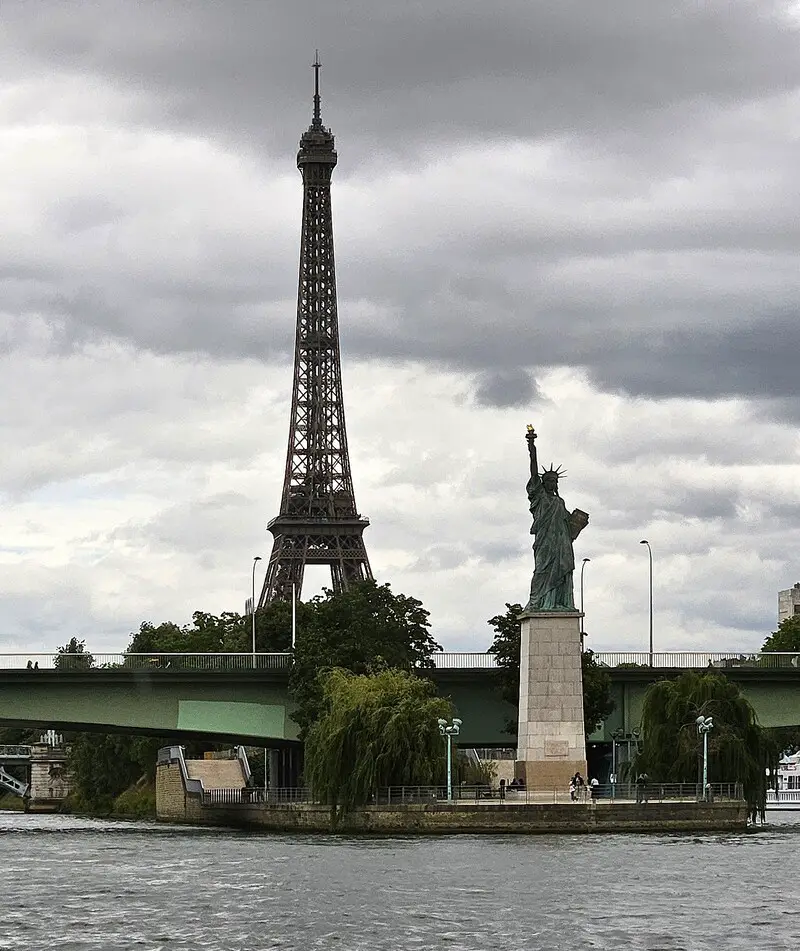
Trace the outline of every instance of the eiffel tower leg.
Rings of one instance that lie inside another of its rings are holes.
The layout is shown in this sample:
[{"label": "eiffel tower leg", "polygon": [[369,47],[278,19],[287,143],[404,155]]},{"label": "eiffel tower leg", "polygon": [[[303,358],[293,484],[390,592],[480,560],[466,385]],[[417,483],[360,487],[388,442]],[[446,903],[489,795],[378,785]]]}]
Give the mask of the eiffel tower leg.
[{"label": "eiffel tower leg", "polygon": [[305,539],[301,537],[279,536],[275,540],[269,561],[258,606],[262,608],[273,601],[291,602],[294,588],[294,597],[300,601],[304,573],[306,548]]}]

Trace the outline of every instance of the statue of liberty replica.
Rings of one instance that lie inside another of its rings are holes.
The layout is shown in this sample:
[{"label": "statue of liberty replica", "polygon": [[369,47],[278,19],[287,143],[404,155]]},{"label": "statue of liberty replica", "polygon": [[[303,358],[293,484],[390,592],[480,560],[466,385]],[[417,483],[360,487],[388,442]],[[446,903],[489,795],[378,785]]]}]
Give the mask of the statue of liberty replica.
[{"label": "statue of liberty replica", "polygon": [[577,508],[570,514],[558,490],[563,471],[552,466],[540,473],[534,428],[528,425],[526,438],[530,462],[530,476],[526,488],[533,522],[530,530],[534,537],[534,567],[529,600],[521,616],[520,691],[516,773],[530,789],[566,790],[571,776],[578,771],[586,779],[586,756],[583,706],[580,622],[581,615],[574,606],[573,575],[575,564],[573,542],[588,523],[589,516]]},{"label": "statue of liberty replica", "polygon": [[576,508],[570,515],[558,491],[559,477],[564,475],[561,469],[551,467],[539,474],[534,428],[528,425],[526,437],[530,459],[530,478],[527,484],[527,492],[533,521],[530,531],[535,537],[533,548],[535,568],[531,583],[530,598],[524,611],[575,611],[573,587],[574,556],[572,543],[587,524],[589,519],[586,513]]}]

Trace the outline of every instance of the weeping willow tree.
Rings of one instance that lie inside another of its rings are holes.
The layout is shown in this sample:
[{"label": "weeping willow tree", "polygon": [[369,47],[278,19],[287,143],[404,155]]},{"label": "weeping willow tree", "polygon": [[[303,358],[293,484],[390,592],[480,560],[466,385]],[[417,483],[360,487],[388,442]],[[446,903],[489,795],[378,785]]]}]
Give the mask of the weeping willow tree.
[{"label": "weeping willow tree", "polygon": [[688,671],[676,679],[659,681],[649,686],[644,700],[641,723],[643,747],[635,762],[635,771],[646,771],[653,782],[697,783],[702,746],[696,723],[698,716],[713,717],[713,729],[708,735],[708,782],[741,782],[751,818],[764,817],[767,786],[767,768],[773,776],[780,753],[769,731],[758,725],[753,708],[740,693],[739,687],[720,674]]},{"label": "weeping willow tree", "polygon": [[308,732],[305,747],[305,778],[317,799],[331,805],[334,816],[367,802],[378,788],[394,785],[428,785],[440,778],[444,761],[444,747],[437,720],[451,716],[450,702],[436,696],[434,684],[405,671],[390,669],[367,675],[358,675],[336,667],[323,675],[323,712]]}]

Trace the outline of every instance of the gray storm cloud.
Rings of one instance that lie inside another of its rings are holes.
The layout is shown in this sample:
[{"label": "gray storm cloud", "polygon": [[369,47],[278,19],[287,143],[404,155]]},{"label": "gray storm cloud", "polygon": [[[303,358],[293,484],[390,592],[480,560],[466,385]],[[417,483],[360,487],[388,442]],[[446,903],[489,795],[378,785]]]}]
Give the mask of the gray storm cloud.
[{"label": "gray storm cloud", "polygon": [[428,598],[447,637],[479,645],[488,618],[524,589],[530,558],[518,432],[533,417],[570,471],[569,495],[592,511],[594,603],[619,642],[636,643],[640,590],[630,578],[641,530],[652,538],[661,565],[663,622],[681,643],[713,636],[745,637],[771,623],[768,602],[800,551],[784,531],[797,505],[798,220],[796,121],[800,84],[797,20],[790,5],[776,2],[643,3],[639,0],[482,3],[450,0],[428,3],[79,2],[5,0],[0,104],[3,243],[0,256],[0,425],[8,451],[0,463],[0,487],[8,514],[0,600],[21,632],[59,630],[55,614],[37,615],[38,591],[48,578],[68,579],[74,593],[57,597],[70,624],[103,630],[200,606],[208,591],[219,606],[241,604],[241,567],[268,544],[263,527],[278,499],[288,416],[301,192],[293,155],[310,116],[311,58],[318,45],[323,57],[323,116],[338,138],[333,194],[347,410],[359,503],[373,520],[368,542],[396,587]]}]

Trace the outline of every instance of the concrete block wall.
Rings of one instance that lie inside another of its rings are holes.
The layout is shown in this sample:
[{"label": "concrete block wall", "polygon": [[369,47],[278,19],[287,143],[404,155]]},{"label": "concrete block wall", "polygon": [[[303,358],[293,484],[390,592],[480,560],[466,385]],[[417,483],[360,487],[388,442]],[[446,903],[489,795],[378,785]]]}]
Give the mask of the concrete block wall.
[{"label": "concrete block wall", "polygon": [[543,612],[526,614],[522,619],[517,772],[532,789],[566,789],[571,775],[577,771],[586,777],[586,766],[579,612]]},{"label": "concrete block wall", "polygon": [[156,810],[158,818],[180,821],[187,819],[187,796],[180,766],[177,762],[164,765],[158,765],[156,772]]}]

